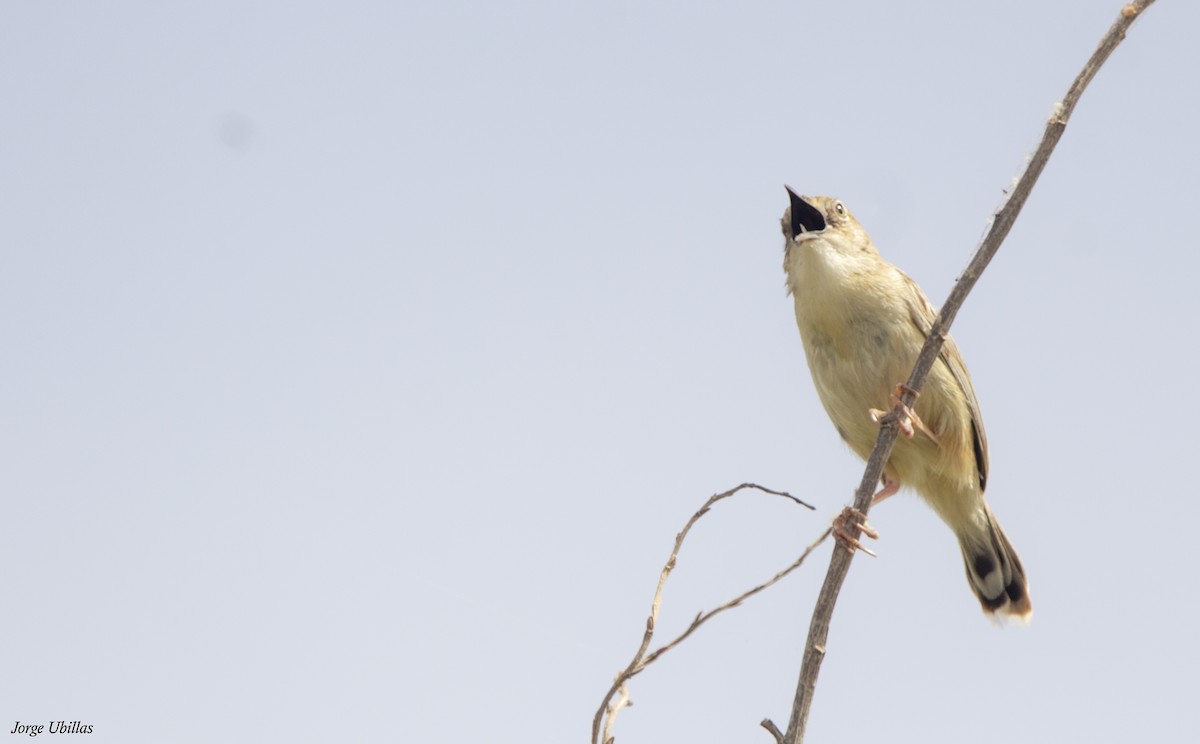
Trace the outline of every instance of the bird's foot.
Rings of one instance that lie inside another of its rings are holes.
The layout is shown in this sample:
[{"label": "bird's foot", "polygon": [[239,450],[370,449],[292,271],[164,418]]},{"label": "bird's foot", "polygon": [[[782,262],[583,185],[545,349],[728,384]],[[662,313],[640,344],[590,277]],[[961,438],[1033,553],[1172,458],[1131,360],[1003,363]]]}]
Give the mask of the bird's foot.
[{"label": "bird's foot", "polygon": [[878,539],[879,533],[866,522],[866,514],[848,505],[834,520],[832,530],[835,540],[853,554],[856,550],[860,550],[875,558],[875,553],[861,544],[858,539],[860,533],[874,539]]},{"label": "bird's foot", "polygon": [[901,485],[899,481],[891,480],[886,473],[881,477],[882,487],[873,497],[872,502],[873,506],[878,504],[884,500],[898,492]]},{"label": "bird's foot", "polygon": [[[906,439],[912,439],[915,435],[915,431],[919,430],[933,442],[939,444],[938,439],[910,407],[904,404],[900,396],[906,392],[910,392],[915,396],[919,396],[919,392],[912,389],[902,383],[898,383],[894,392],[889,397],[891,404],[901,409],[901,414],[897,419],[897,424],[900,432]],[[874,423],[882,423],[890,412],[882,411],[878,409],[869,409],[869,413]]]}]

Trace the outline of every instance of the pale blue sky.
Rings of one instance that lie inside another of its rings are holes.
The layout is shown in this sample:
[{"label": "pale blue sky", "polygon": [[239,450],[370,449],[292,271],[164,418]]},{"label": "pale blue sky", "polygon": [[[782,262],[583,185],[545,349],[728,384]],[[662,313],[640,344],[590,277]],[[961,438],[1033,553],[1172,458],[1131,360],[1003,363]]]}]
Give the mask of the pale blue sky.
[{"label": "pale blue sky", "polygon": [[[781,273],[783,185],[844,198],[889,257],[941,303],[1053,107],[1122,4],[1077,1],[798,2],[5,3],[0,15],[0,325],[0,492],[3,503],[0,723],[81,720],[95,726],[88,742],[585,740],[601,694],[635,649],[657,576],[676,531],[709,494],[751,479],[817,503],[815,514],[751,493],[723,505],[696,528],[666,595],[661,637],[789,563],[850,497],[863,469],[828,424],[810,383]],[[990,500],[1027,566],[1036,613],[1029,629],[992,627],[967,589],[953,535],[910,493],[873,512],[879,559],[856,561],[837,612],[810,726],[812,742],[1177,742],[1198,729],[1193,528],[1200,518],[1190,472],[1200,441],[1192,411],[1200,380],[1196,170],[1200,164],[1200,6],[1163,0],[1142,19],[1088,92],[1016,227],[953,329],[975,378],[991,444]],[[827,546],[807,569],[707,627],[636,680],[617,741],[769,741],[758,720],[786,721],[812,604],[828,558]]]}]

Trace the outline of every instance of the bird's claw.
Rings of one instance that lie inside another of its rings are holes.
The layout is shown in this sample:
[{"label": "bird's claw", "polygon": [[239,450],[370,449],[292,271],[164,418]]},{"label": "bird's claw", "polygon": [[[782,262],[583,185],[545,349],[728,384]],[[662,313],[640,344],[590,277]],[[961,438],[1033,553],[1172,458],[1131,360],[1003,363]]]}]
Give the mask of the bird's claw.
[{"label": "bird's claw", "polygon": [[[907,392],[919,397],[919,391],[914,390],[902,383],[898,383],[894,392],[889,397],[891,404],[901,409],[901,415],[896,419],[899,431],[905,438],[912,439],[915,435],[915,431],[919,430],[933,442],[939,444],[938,439],[910,407],[904,404],[900,396]],[[890,412],[873,409],[869,409],[869,413],[874,423],[883,423]]]},{"label": "bird's claw", "polygon": [[834,519],[832,531],[836,541],[843,546],[852,554],[858,549],[873,557],[877,557],[875,553],[861,544],[856,533],[860,533],[872,539],[879,539],[879,533],[866,522],[866,515],[859,510],[848,506]]}]

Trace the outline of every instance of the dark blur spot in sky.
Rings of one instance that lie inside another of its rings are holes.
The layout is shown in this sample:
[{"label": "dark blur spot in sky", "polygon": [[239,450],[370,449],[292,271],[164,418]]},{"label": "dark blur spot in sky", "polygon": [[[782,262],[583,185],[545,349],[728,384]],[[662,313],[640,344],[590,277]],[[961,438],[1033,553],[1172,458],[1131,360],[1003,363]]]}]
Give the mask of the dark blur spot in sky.
[{"label": "dark blur spot in sky", "polygon": [[252,119],[246,115],[238,112],[226,112],[219,117],[217,129],[217,135],[220,142],[230,149],[243,152],[249,150],[258,143],[258,130]]}]

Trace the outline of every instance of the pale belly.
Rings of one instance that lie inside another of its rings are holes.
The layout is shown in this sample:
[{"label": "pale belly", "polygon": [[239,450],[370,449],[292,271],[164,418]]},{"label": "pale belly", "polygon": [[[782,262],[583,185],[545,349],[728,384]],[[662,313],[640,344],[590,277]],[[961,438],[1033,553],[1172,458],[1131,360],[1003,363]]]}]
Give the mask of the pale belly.
[{"label": "pale belly", "polygon": [[[887,326],[846,325],[836,338],[826,337],[803,338],[807,359],[820,400],[841,436],[860,457],[867,460],[879,435],[879,426],[871,417],[870,410],[890,410],[894,404],[891,398],[898,384],[908,379],[923,341],[913,326],[907,323]],[[937,443],[918,431],[912,439],[899,438],[888,462],[892,477],[919,490],[932,480],[948,480],[967,485],[976,475],[959,453],[970,450],[970,422],[964,398],[949,370],[939,360],[929,375],[914,409],[918,416],[938,439]]]}]

